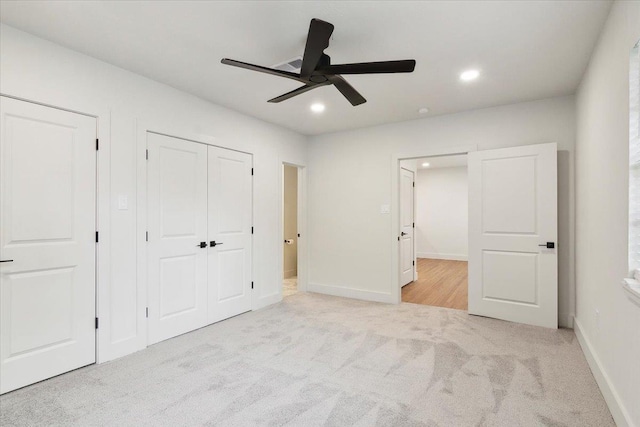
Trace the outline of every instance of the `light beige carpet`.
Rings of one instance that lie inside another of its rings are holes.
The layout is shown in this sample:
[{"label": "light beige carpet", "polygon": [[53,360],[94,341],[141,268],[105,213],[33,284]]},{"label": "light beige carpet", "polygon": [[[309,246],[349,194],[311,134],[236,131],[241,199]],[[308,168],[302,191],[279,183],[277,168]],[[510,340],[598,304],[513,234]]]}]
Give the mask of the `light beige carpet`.
[{"label": "light beige carpet", "polygon": [[409,304],[387,305],[312,294],[298,293],[271,307],[234,318],[164,342],[140,352],[109,363],[81,369],[0,397],[0,425],[162,426],[195,425],[238,426],[269,425],[310,426],[613,426],[613,422],[572,330],[551,330],[471,316],[462,311]]}]

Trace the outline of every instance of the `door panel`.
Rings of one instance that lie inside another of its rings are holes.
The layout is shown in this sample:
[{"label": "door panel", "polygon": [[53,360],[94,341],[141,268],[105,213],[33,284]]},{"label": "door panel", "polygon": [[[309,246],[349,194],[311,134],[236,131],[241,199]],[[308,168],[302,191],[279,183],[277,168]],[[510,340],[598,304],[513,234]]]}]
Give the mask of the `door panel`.
[{"label": "door panel", "polygon": [[208,150],[209,167],[208,178],[209,188],[208,207],[209,241],[215,241],[216,245],[208,248],[208,266],[209,270],[208,289],[209,295],[208,322],[212,323],[251,310],[251,262],[252,182],[251,177],[252,155],[210,146]]},{"label": "door panel", "polygon": [[95,362],[95,241],[96,219],[96,122],[94,118],[12,99],[1,96],[0,112],[2,124],[0,150],[0,259],[14,261],[0,264],[0,392],[6,392]]},{"label": "door panel", "polygon": [[400,248],[401,270],[401,286],[408,284],[414,280],[414,207],[414,172],[406,169],[401,169],[400,190],[400,201],[401,207],[400,211],[401,225]]},{"label": "door panel", "polygon": [[149,230],[148,257],[149,344],[154,343],[201,327],[206,324],[207,306],[207,249],[198,247],[200,242],[206,242],[207,234],[207,149],[205,145],[157,134],[147,133],[149,154],[148,169],[148,226]]},{"label": "door panel", "polygon": [[546,242],[557,242],[557,163],[556,144],[536,145],[469,153],[469,313],[522,323],[557,328],[557,251],[543,246]]}]

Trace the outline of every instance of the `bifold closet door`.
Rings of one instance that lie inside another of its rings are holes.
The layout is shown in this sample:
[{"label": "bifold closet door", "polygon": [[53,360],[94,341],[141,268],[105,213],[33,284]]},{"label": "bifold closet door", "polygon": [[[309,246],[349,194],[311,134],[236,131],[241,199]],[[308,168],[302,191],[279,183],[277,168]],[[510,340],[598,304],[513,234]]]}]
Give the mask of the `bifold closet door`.
[{"label": "bifold closet door", "polygon": [[208,150],[208,217],[210,246],[208,250],[208,293],[209,297],[208,320],[210,324],[251,310],[251,263],[252,179],[251,175],[252,155],[210,146]]},{"label": "bifold closet door", "polygon": [[0,392],[4,393],[95,362],[96,152],[96,119],[91,117],[0,96],[0,207]]},{"label": "bifold closet door", "polygon": [[149,155],[147,167],[148,203],[148,298],[149,307],[148,342],[152,344],[207,325],[207,145],[156,134],[147,133]]}]

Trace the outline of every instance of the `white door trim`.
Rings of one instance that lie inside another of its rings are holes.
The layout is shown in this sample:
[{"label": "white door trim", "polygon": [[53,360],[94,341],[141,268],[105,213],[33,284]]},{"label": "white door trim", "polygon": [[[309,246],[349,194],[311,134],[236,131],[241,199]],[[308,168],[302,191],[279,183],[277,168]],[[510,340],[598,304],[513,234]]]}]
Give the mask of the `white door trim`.
[{"label": "white door trim", "polygon": [[[148,298],[146,233],[148,228],[147,217],[147,161],[146,157],[147,143],[147,134],[151,133],[184,140],[252,155],[252,162],[255,162],[255,156],[247,145],[246,150],[240,150],[236,148],[230,148],[220,144],[219,139],[210,135],[194,133],[190,130],[172,126],[172,129],[167,129],[162,123],[154,123],[136,119],[136,147],[137,189],[136,200],[137,204],[136,235],[137,272],[136,279],[138,286],[138,350],[146,348],[148,341],[148,331],[146,319],[146,310]],[[252,224],[255,220],[255,188],[252,181]],[[252,305],[251,310],[257,309],[255,295],[258,291],[254,289],[252,296]],[[255,257],[252,257],[251,276],[255,279]],[[255,254],[255,239],[252,239],[252,253]],[[256,284],[256,288],[261,285]]]},{"label": "white door trim", "polygon": [[464,145],[466,146],[448,147],[435,147],[394,153],[391,157],[391,222],[392,224],[389,242],[391,253],[391,269],[392,273],[390,294],[391,298],[391,302],[397,304],[401,302],[401,284],[399,261],[400,263],[400,247],[397,239],[400,233],[400,181],[399,177],[400,173],[400,160],[416,159],[426,157],[431,157],[451,155],[466,154],[470,152],[477,151],[477,145]]},{"label": "white door trim", "polygon": [[[284,166],[291,166],[296,167],[298,171],[297,206],[297,216],[298,232],[301,237],[297,238],[298,252],[297,281],[298,291],[304,292],[308,290],[308,267],[309,263],[308,256],[307,229],[307,167],[304,163],[290,162],[281,160],[279,163],[280,167],[279,182],[280,193],[279,202],[279,212],[278,235],[281,237],[284,235],[284,214],[283,210],[284,198],[284,186],[283,171]],[[284,273],[282,268],[284,261],[284,240],[280,238],[279,263],[279,300],[283,300],[283,293],[282,284],[284,280]]]}]

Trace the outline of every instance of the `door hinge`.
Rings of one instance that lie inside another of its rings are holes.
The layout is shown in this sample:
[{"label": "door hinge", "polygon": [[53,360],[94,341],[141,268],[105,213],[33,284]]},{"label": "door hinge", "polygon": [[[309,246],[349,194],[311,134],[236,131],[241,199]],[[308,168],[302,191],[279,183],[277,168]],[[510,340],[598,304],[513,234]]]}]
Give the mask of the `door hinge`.
[{"label": "door hinge", "polygon": [[254,283],[252,280],[251,285],[251,289],[254,289]]},{"label": "door hinge", "polygon": [[149,240],[149,234],[147,230],[145,233],[146,236],[145,236],[147,243]]},{"label": "door hinge", "polygon": [[415,266],[415,259],[413,262],[413,266]]},{"label": "door hinge", "polygon": [[99,241],[99,233],[100,232],[96,231],[95,236],[95,242],[98,243]]},{"label": "door hinge", "polygon": [[251,234],[254,234],[254,228],[252,225],[251,230]]},{"label": "door hinge", "polygon": [[415,182],[414,183],[413,181],[412,186],[415,187]]},{"label": "door hinge", "polygon": [[415,223],[416,222],[412,223],[412,228],[415,228]]},{"label": "door hinge", "polygon": [[300,238],[301,236],[300,232],[299,234],[298,232],[297,237]]},{"label": "door hinge", "polygon": [[397,240],[400,241],[400,236],[399,237],[398,235]]},{"label": "door hinge", "polygon": [[149,316],[149,309],[150,308],[146,307],[146,318],[150,317]]},{"label": "door hinge", "polygon": [[98,329],[99,327],[99,321],[98,317],[95,317],[95,329]]},{"label": "door hinge", "polygon": [[251,168],[251,174],[253,177],[254,173],[254,168]]},{"label": "door hinge", "polygon": [[145,156],[146,154],[146,160],[150,159],[149,158],[149,151],[147,148],[146,152]]},{"label": "door hinge", "polygon": [[96,138],[96,150],[99,150],[99,140],[100,139]]}]

